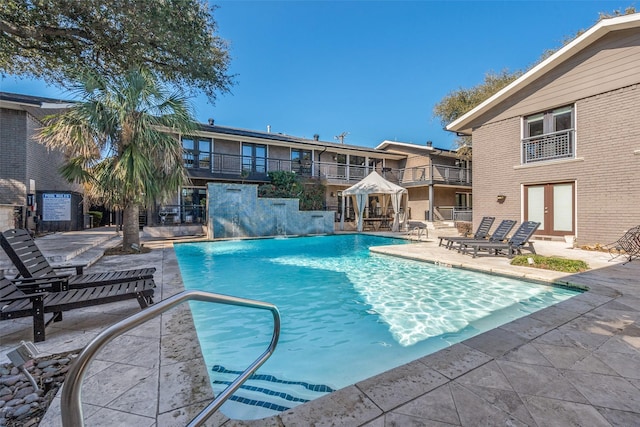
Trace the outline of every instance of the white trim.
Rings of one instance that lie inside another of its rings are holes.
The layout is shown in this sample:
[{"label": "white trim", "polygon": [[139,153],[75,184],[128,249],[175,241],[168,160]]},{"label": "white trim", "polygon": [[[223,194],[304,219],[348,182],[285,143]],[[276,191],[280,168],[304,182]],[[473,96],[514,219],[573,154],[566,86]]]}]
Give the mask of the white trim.
[{"label": "white trim", "polygon": [[534,168],[539,167],[556,165],[566,163],[580,162],[584,162],[584,158],[572,158],[568,159],[563,159],[543,161],[521,165],[517,165],[513,167],[514,170]]},{"label": "white trim", "polygon": [[632,28],[640,27],[640,13],[611,18],[602,19],[591,28],[517,79],[471,110],[446,126],[447,131],[461,131],[471,121],[477,118],[482,114],[536,79],[564,62],[610,32]]}]

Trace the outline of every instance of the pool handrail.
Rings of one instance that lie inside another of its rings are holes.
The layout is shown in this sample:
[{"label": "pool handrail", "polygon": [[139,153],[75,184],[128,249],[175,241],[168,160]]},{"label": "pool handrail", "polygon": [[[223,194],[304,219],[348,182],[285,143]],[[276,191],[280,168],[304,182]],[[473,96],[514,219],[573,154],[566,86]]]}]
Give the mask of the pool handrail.
[{"label": "pool handrail", "polygon": [[261,309],[272,311],[274,323],[274,328],[271,340],[267,350],[263,353],[188,424],[189,427],[202,426],[207,419],[220,408],[225,401],[272,355],[277,345],[280,334],[280,315],[276,306],[270,303],[225,295],[195,290],[190,290],[181,292],[155,304],[111,326],[99,334],[81,351],[68,372],[62,392],[61,399],[61,415],[63,427],[80,427],[84,426],[81,401],[81,386],[90,363],[98,352],[108,343],[115,338],[166,311],[186,301],[193,300]]}]

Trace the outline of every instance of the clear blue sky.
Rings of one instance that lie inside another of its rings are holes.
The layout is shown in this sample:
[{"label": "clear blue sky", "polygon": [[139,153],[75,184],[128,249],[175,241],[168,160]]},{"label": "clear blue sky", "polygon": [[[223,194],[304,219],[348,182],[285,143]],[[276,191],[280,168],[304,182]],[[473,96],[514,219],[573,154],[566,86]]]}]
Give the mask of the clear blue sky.
[{"label": "clear blue sky", "polygon": [[[310,138],[317,133],[323,141],[335,141],[334,137],[348,131],[345,143],[373,147],[385,139],[420,144],[430,140],[439,148],[451,148],[453,138],[432,115],[434,105],[452,90],[479,85],[487,71],[524,69],[534,63],[546,49],[559,47],[565,38],[595,24],[599,12],[609,12],[632,5],[634,0],[610,1],[511,1],[211,1],[220,7],[213,13],[219,27],[219,35],[229,42],[232,60],[230,71],[236,75],[236,84],[229,94],[221,95],[213,107],[203,96],[193,99],[196,118],[203,123],[212,116],[217,124],[263,131],[270,124],[272,131]],[[0,91],[65,98],[65,93],[38,82],[20,80],[6,75],[0,82]]]}]

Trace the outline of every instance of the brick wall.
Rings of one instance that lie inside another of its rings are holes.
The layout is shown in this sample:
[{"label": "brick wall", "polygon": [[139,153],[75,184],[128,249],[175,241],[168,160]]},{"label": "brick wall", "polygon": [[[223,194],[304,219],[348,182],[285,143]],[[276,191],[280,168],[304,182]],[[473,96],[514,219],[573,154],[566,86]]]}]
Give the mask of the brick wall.
[{"label": "brick wall", "polygon": [[26,147],[23,142],[27,138],[26,113],[22,111],[6,109],[0,109],[0,204],[19,205],[24,204],[26,195],[25,176]]},{"label": "brick wall", "polygon": [[[473,132],[474,179],[473,186],[475,228],[483,215],[495,216],[497,222],[508,218],[522,221],[522,185],[570,181],[576,183],[576,231],[578,244],[608,243],[615,240],[627,229],[640,224],[640,214],[635,208],[640,205],[640,154],[634,154],[640,147],[640,122],[637,118],[640,111],[640,84],[576,101],[576,159],[522,166],[520,162],[520,117],[513,118],[484,125]],[[497,202],[497,194],[507,195],[503,204]]]}]

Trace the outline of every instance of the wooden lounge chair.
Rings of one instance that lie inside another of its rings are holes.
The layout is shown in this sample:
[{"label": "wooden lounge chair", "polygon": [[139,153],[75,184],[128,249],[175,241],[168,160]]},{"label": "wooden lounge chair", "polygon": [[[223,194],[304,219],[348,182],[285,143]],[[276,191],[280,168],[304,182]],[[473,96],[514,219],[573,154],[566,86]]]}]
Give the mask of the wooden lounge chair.
[{"label": "wooden lounge chair", "polygon": [[626,232],[616,241],[604,246],[609,249],[608,250],[612,260],[623,255],[626,257],[626,261],[622,265],[626,264],[636,258],[640,257],[640,226],[637,226],[630,229]]},{"label": "wooden lounge chair", "polygon": [[516,224],[516,220],[503,220],[494,231],[492,235],[487,239],[475,240],[471,237],[461,237],[449,239],[447,246],[448,249],[452,249],[456,243],[458,245],[457,249],[459,253],[464,246],[476,243],[483,243],[487,242],[498,243],[504,242],[507,238],[507,236]]},{"label": "wooden lounge chair", "polygon": [[[476,231],[472,237],[472,239],[476,240],[485,239],[488,235],[491,227],[496,217],[483,217]],[[448,236],[442,236],[438,237],[439,241],[439,246],[443,246],[443,240],[448,242],[445,244],[450,247],[449,241],[453,239],[454,240],[460,237],[458,236],[454,237]]]},{"label": "wooden lounge chair", "polygon": [[523,249],[527,249],[534,254],[536,253],[533,245],[529,240],[541,224],[539,222],[527,221],[522,223],[511,238],[505,243],[479,242],[465,245],[462,252],[466,253],[468,249],[473,248],[473,257],[475,258],[480,250],[486,250],[495,255],[502,254],[505,250],[508,258],[512,258],[516,253],[521,254]]},{"label": "wooden lounge chair", "polygon": [[[84,265],[80,264],[56,266],[52,266],[43,255],[27,230],[21,229],[11,229],[0,234],[0,244],[19,272],[17,278],[21,278],[25,281],[32,279],[52,279],[58,279],[62,285],[56,290],[63,290],[124,282],[136,279],[152,278],[156,268],[148,268],[97,273],[82,274]],[[76,268],[76,275],[58,275],[54,270],[59,269],[68,269],[72,267]]]},{"label": "wooden lounge chair", "polygon": [[[98,305],[135,298],[142,309],[153,303],[153,299],[155,283],[151,278],[141,279],[118,283],[59,292],[38,292],[28,293],[29,287],[20,287],[7,278],[0,276],[0,320],[5,320],[23,317],[33,317],[34,342],[40,342],[45,340],[45,328],[52,322],[62,321],[62,312],[85,307]],[[31,283],[39,289],[43,281]],[[46,322],[45,315],[51,313],[52,317]]]}]

